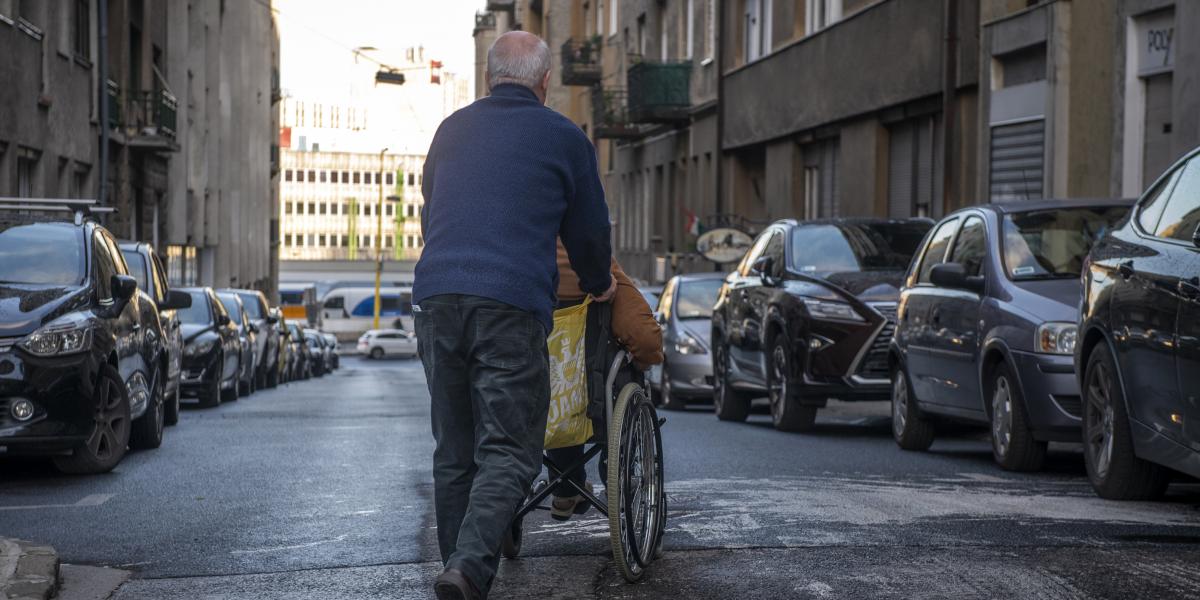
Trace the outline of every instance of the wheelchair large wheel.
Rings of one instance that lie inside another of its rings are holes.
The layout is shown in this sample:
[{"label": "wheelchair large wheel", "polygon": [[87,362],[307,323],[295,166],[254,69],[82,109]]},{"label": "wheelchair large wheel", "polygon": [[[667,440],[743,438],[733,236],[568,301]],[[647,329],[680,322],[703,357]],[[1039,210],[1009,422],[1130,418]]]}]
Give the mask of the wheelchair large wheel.
[{"label": "wheelchair large wheel", "polygon": [[611,543],[615,562],[625,579],[631,583],[639,580],[650,562],[661,553],[661,538],[666,516],[661,440],[656,414],[642,387],[633,382],[623,387],[613,407],[611,421],[608,425],[608,449],[609,455],[606,488]]}]

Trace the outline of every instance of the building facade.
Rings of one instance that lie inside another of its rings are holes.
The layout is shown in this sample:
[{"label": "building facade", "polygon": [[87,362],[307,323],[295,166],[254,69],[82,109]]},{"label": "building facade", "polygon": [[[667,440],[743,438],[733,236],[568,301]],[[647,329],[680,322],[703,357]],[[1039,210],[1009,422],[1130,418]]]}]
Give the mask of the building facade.
[{"label": "building facade", "polygon": [[[119,237],[150,242],[164,255],[169,276],[177,284],[252,287],[275,292],[272,215],[276,214],[277,128],[273,106],[278,98],[278,39],[269,3],[226,3],[219,0],[80,0],[73,2],[0,0],[0,47],[15,59],[0,65],[0,78],[7,82],[0,95],[0,194],[39,197],[101,197],[117,211],[104,222]],[[108,45],[101,49],[98,22],[105,12]],[[107,162],[101,163],[101,135],[107,136]],[[108,114],[100,115],[100,93],[107,95]],[[108,72],[101,82],[101,60]]]},{"label": "building facade", "polygon": [[[424,155],[376,154],[286,150],[282,154],[281,210],[279,218],[282,225],[282,259],[291,261],[375,261],[380,250],[388,261],[416,261],[423,246],[419,217],[424,202],[420,190],[424,161]],[[383,235],[377,235],[381,226]]]}]

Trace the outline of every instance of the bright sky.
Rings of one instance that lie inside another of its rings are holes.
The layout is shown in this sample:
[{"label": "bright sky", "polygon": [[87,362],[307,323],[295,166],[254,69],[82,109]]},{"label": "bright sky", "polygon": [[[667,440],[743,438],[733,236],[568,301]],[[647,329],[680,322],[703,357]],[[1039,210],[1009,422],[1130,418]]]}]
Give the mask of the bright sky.
[{"label": "bright sky", "polygon": [[443,60],[443,69],[473,81],[474,65],[474,44],[472,36],[475,12],[485,6],[485,0],[274,0],[281,36],[281,84],[284,90],[296,97],[317,98],[340,95],[356,82],[349,81],[357,70],[347,67],[355,62],[351,48],[371,45],[380,51],[370,54],[386,62],[388,56],[402,56],[405,48],[424,45],[427,59]]}]

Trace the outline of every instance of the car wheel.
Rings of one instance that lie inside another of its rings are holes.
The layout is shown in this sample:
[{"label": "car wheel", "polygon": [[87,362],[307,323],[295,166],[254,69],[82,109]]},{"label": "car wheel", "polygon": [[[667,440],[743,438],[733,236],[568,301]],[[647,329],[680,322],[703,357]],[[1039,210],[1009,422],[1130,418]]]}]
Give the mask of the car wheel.
[{"label": "car wheel", "polygon": [[1046,458],[1047,443],[1035,440],[1029,426],[1027,412],[1022,393],[1010,366],[1003,361],[992,371],[988,389],[991,397],[991,432],[993,455],[996,463],[1006,470],[1017,471],[1036,471],[1041,469]]},{"label": "car wheel", "polygon": [[61,472],[73,474],[97,474],[111,471],[126,454],[131,430],[130,407],[124,383],[115,367],[105,364],[99,370],[93,395],[94,407],[94,418],[93,429],[87,440],[69,456],[54,457],[54,464]]},{"label": "car wheel", "polygon": [[384,358],[384,353],[383,349],[379,347],[376,347],[371,349],[368,356],[372,359],[377,360]]},{"label": "car wheel", "polygon": [[719,340],[714,346],[714,408],[717,418],[723,421],[745,421],[748,415],[750,406],[750,399],[729,386],[728,381],[730,367],[729,363],[728,352],[724,345],[723,340]]},{"label": "car wheel", "polygon": [[1135,455],[1123,391],[1118,378],[1118,372],[1111,354],[1105,344],[1100,344],[1092,351],[1085,368],[1083,396],[1083,435],[1085,463],[1088,477],[1097,494],[1103,498],[1117,500],[1147,500],[1157,498],[1165,492],[1170,480],[1170,471],[1161,466],[1139,458]]},{"label": "car wheel", "polygon": [[279,383],[279,368],[268,368],[265,377],[265,387],[269,389],[273,389],[277,387]]},{"label": "car wheel", "polygon": [[774,427],[782,431],[800,432],[811,431],[814,427],[818,406],[803,406],[800,402],[790,375],[792,356],[790,346],[786,337],[777,334],[772,342],[767,373],[768,396],[770,401],[770,410]]},{"label": "car wheel", "polygon": [[892,430],[894,439],[901,448],[907,450],[927,450],[932,444],[934,437],[934,424],[920,414],[905,368],[901,365],[894,369],[892,376]]},{"label": "car wheel", "polygon": [[667,371],[665,362],[662,366],[662,371],[659,394],[661,406],[668,410],[684,410],[688,407],[685,399],[672,393],[672,388],[671,379]]},{"label": "car wheel", "polygon": [[160,447],[162,443],[165,419],[165,403],[163,387],[160,374],[155,374],[153,386],[149,391],[148,405],[145,414],[133,422],[130,440],[131,447],[138,449],[152,449]]},{"label": "car wheel", "polygon": [[215,363],[215,372],[206,386],[205,390],[199,394],[199,406],[203,408],[212,408],[217,406],[221,403],[222,397],[222,391],[221,386],[224,381],[224,360],[223,356],[218,356]]},{"label": "car wheel", "polygon": [[165,408],[164,421],[166,425],[173,426],[177,424],[179,419],[181,396],[180,385],[176,385],[175,390]]},{"label": "car wheel", "polygon": [[221,390],[221,402],[234,402],[239,399],[240,389],[240,374],[241,368],[239,359],[239,364],[237,368],[235,368],[231,383],[228,389]]}]

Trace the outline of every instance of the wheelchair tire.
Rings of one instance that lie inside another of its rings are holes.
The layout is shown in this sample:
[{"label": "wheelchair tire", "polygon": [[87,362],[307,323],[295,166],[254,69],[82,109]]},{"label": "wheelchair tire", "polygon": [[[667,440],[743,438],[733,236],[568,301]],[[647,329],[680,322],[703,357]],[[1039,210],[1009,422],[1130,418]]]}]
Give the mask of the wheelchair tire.
[{"label": "wheelchair tire", "polygon": [[656,413],[643,388],[635,383],[629,383],[622,388],[613,407],[612,418],[608,426],[608,447],[609,455],[606,488],[611,543],[615,564],[627,581],[631,583],[640,580],[650,562],[662,552],[660,543],[665,524],[666,513],[661,440]]},{"label": "wheelchair tire", "polygon": [[514,520],[506,531],[502,540],[501,551],[502,555],[508,559],[514,559],[519,557],[522,545],[523,537],[523,518]]}]

